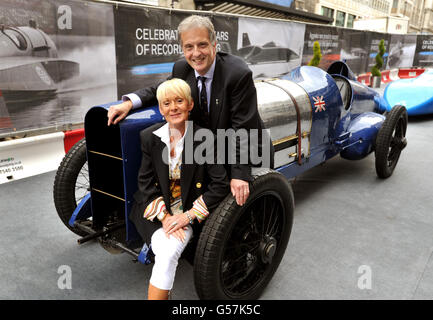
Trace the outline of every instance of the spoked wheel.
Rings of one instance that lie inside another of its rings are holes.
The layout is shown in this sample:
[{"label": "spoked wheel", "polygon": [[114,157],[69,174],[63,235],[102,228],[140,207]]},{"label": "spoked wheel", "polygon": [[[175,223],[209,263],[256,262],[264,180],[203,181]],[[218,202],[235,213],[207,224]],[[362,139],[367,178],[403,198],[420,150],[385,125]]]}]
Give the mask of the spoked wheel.
[{"label": "spoked wheel", "polygon": [[407,110],[404,106],[397,105],[393,107],[387,115],[385,120],[381,128],[378,133],[376,140],[375,154],[376,158],[375,162],[377,174],[379,178],[387,178],[391,176],[399,159],[401,152],[407,145],[406,132],[408,120]]},{"label": "spoked wheel", "polygon": [[237,205],[235,200],[230,194],[209,217],[201,233],[195,257],[194,266],[195,286],[200,299],[258,299],[278,267],[284,254],[290,235],[292,225],[294,205],[292,188],[286,178],[277,172],[271,171],[255,178],[250,188],[250,195],[246,204],[241,207]]},{"label": "spoked wheel", "polygon": [[68,222],[78,204],[90,190],[90,186],[88,172],[86,152],[86,143],[85,139],[81,139],[67,153],[60,164],[56,174],[53,190],[54,201],[57,212],[60,218],[66,227],[78,235],[85,237],[86,233],[76,228],[71,227]]}]

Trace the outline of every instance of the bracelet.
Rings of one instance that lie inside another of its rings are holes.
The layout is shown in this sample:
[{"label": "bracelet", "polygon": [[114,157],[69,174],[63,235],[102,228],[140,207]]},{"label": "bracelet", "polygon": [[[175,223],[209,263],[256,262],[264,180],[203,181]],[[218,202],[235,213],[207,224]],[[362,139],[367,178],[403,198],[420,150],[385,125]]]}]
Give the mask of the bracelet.
[{"label": "bracelet", "polygon": [[165,209],[157,215],[158,220],[162,221],[166,216],[168,213],[169,212]]},{"label": "bracelet", "polygon": [[193,220],[188,211],[186,212],[184,212],[188,218],[189,220],[189,224],[193,225],[191,224],[193,224]]}]

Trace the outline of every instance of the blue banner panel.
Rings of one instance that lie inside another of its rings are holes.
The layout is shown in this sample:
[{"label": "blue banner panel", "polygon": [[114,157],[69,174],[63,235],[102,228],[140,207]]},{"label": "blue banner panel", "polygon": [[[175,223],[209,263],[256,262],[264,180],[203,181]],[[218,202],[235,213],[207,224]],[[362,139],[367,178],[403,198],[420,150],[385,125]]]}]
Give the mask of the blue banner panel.
[{"label": "blue banner panel", "polygon": [[290,7],[295,4],[293,0],[259,0],[260,2],[264,2],[269,3],[286,7]]}]

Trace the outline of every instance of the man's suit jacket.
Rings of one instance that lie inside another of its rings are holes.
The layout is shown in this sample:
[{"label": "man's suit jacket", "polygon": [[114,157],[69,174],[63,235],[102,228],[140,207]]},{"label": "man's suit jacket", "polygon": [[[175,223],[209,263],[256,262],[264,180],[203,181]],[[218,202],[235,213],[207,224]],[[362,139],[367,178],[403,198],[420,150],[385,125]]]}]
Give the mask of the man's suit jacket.
[{"label": "man's suit jacket", "polygon": [[[130,214],[129,218],[135,225],[142,238],[145,242],[150,243],[151,235],[162,225],[156,217],[153,222],[143,218],[144,211],[149,203],[162,195],[167,209],[170,212],[170,191],[169,170],[167,160],[163,161],[163,151],[166,146],[157,135],[152,133],[166,123],[158,123],[140,132],[142,155],[142,159],[138,177],[138,189],[134,196],[134,204]],[[182,205],[185,211],[191,209],[194,201],[201,195],[203,195],[203,199],[210,212],[216,208],[229,192],[229,185],[227,175],[223,165],[213,164],[208,164],[186,163],[185,158],[186,147],[184,145],[183,159],[181,167],[181,193]],[[187,133],[193,135],[200,127],[194,124],[192,132],[188,129]],[[199,142],[194,142],[193,146],[194,150],[198,146]],[[193,225],[198,228],[198,222]],[[185,143],[189,140],[185,136]],[[189,141],[193,141],[192,137]]]},{"label": "man's suit jacket", "polygon": [[[217,129],[259,129],[259,133],[264,126],[258,112],[256,91],[252,77],[252,72],[241,58],[226,53],[218,52],[216,55],[216,61],[209,105],[210,107],[210,128],[215,134]],[[185,80],[191,86],[191,91],[195,106],[191,112],[190,119],[204,128],[204,126],[200,121],[199,94],[194,71],[185,59],[175,62],[172,73],[172,77]],[[251,172],[251,165],[245,164],[235,164],[226,167],[230,178],[235,178],[247,181],[252,181]],[[143,106],[150,106],[158,104],[156,97],[156,92],[157,86],[138,90],[134,93],[138,95],[142,101]],[[261,136],[259,135],[259,143],[258,150],[261,150]],[[238,160],[240,151],[238,145],[237,150]],[[271,163],[273,158],[271,154]]]}]

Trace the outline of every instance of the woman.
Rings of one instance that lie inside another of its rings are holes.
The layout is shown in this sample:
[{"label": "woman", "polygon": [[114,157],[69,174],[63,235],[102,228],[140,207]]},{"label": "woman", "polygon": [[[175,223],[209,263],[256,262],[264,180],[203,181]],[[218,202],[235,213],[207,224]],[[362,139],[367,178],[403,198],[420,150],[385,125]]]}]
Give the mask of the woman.
[{"label": "woman", "polygon": [[135,202],[130,217],[145,242],[150,243],[155,259],[148,291],[148,300],[168,299],[169,292],[172,288],[178,260],[193,234],[192,226],[195,220],[202,221],[208,216],[209,212],[216,208],[229,192],[228,179],[223,165],[211,164],[199,164],[185,161],[185,150],[191,154],[198,142],[193,142],[192,136],[199,128],[187,119],[194,105],[189,85],[181,79],[172,79],[163,83],[158,87],[157,94],[160,112],[164,117],[167,123],[157,124],[146,129],[141,132],[142,161],[138,176],[138,190],[134,196]]}]

